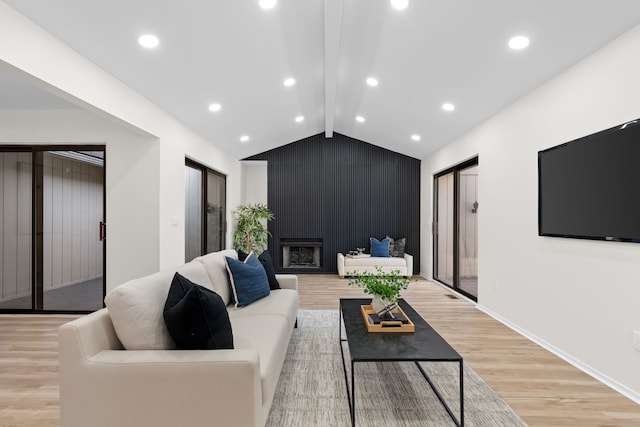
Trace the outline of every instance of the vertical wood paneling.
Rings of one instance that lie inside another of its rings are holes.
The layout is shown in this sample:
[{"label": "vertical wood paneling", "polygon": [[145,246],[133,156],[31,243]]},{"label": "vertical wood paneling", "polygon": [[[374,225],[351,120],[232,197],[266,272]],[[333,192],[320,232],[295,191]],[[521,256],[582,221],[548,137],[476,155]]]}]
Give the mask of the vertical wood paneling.
[{"label": "vertical wood paneling", "polygon": [[[276,267],[281,272],[281,250],[279,244],[280,238],[323,238],[323,267],[320,272],[337,272],[336,254],[364,246],[369,250],[369,237],[383,238],[388,235],[394,238],[407,237],[406,251],[419,260],[420,216],[420,161],[373,145],[338,134],[328,140],[320,134],[246,159],[268,161],[268,205],[275,215],[275,220],[268,224],[273,237],[268,245]],[[419,262],[414,262],[414,273],[419,269]]]}]

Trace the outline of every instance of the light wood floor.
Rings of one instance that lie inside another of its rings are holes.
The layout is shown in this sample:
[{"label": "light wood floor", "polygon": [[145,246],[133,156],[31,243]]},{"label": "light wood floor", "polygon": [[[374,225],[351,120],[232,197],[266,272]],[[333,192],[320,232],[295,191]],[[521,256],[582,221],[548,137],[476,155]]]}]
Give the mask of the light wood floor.
[{"label": "light wood floor", "polygon": [[[451,291],[420,278],[402,295],[464,358],[467,363],[531,426],[630,426],[640,426],[640,406],[605,386],[476,309],[471,303],[455,297]],[[57,327],[76,317],[56,315],[0,315],[0,427],[37,426],[59,426],[58,405],[58,376]],[[347,280],[334,275],[300,275],[300,308],[305,309],[337,309],[338,298],[359,297],[365,296],[360,289],[346,286]]]}]

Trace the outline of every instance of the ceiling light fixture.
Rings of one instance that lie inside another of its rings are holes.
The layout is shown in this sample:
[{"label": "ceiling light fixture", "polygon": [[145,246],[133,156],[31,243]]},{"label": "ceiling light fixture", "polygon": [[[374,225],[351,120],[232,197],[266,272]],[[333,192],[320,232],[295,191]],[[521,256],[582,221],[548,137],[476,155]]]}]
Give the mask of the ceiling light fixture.
[{"label": "ceiling light fixture", "polygon": [[215,112],[220,111],[221,107],[221,105],[217,103],[212,103],[214,104],[209,105],[208,109],[210,110],[208,111]]},{"label": "ceiling light fixture", "polygon": [[244,135],[240,137],[240,141],[242,142],[246,142],[250,140],[249,136],[245,135]]},{"label": "ceiling light fixture", "polygon": [[509,40],[508,44],[510,48],[516,50],[520,50],[525,48],[529,46],[530,42],[529,38],[525,36],[515,36]]},{"label": "ceiling light fixture", "polygon": [[298,116],[295,118],[295,122],[299,123],[303,121],[304,121],[304,116]]},{"label": "ceiling light fixture", "polygon": [[421,139],[420,135],[414,134],[410,136],[413,141],[420,141]]},{"label": "ceiling light fixture", "polygon": [[361,123],[365,122],[365,118],[361,116],[356,116],[355,120]]},{"label": "ceiling light fixture", "polygon": [[398,10],[403,10],[407,8],[409,4],[409,0],[391,0],[390,2],[392,6],[393,7]]},{"label": "ceiling light fixture", "polygon": [[368,77],[366,81],[368,85],[373,87],[378,86],[379,83],[377,79],[373,77]]},{"label": "ceiling light fixture", "polygon": [[450,112],[455,110],[455,105],[451,103],[446,103],[442,104],[441,108],[446,111]]},{"label": "ceiling light fixture", "polygon": [[141,35],[138,39],[138,43],[143,47],[148,48],[154,48],[158,46],[159,44],[159,38],[151,34],[143,34],[145,35]]},{"label": "ceiling light fixture", "polygon": [[293,78],[288,78],[283,81],[284,86],[289,87],[293,86],[295,84],[296,80]]},{"label": "ceiling light fixture", "polygon": [[259,5],[261,8],[266,10],[271,9],[276,5],[277,1],[278,0],[259,0]]}]

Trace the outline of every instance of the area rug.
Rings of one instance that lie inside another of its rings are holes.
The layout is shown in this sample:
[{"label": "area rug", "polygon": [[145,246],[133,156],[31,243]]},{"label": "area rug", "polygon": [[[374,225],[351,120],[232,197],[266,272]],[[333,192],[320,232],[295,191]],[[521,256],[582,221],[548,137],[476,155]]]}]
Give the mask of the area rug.
[{"label": "area rug", "polygon": [[[338,334],[339,315],[337,311],[316,310],[300,310],[298,317],[298,328],[294,330],[267,423],[267,427],[304,426],[351,426]],[[414,363],[400,362],[381,363],[356,363],[356,422],[358,426],[451,426],[455,425]],[[465,426],[504,426],[514,427],[526,425],[502,399],[469,367],[465,365],[464,372]],[[456,416],[459,417],[459,390],[458,363],[420,363],[440,391]],[[346,343],[343,348],[348,352]]]}]

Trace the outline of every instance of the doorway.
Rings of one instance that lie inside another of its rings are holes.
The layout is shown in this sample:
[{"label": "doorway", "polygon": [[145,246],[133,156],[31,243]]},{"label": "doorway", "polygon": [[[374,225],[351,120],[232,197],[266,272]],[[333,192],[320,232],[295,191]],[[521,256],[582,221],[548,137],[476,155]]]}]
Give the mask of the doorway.
[{"label": "doorway", "polygon": [[2,273],[0,277],[0,312],[41,312],[86,313],[102,308],[105,291],[105,185],[105,146],[58,146],[52,147],[36,146],[0,147],[0,262]]},{"label": "doorway", "polygon": [[478,194],[478,157],[437,174],[434,179],[434,251],[434,278],[477,302],[478,294],[478,216],[479,209]]}]

